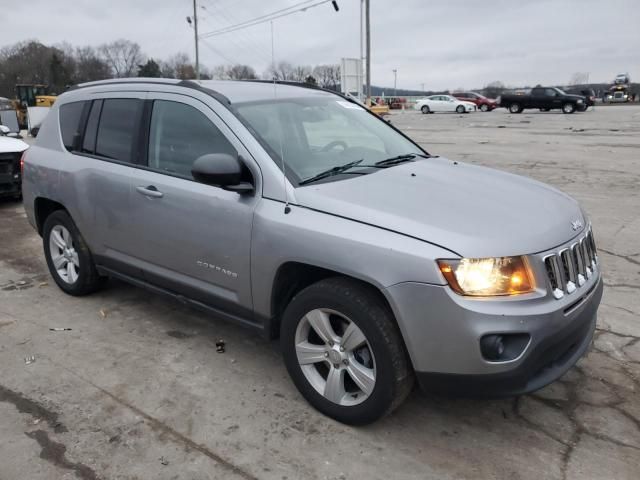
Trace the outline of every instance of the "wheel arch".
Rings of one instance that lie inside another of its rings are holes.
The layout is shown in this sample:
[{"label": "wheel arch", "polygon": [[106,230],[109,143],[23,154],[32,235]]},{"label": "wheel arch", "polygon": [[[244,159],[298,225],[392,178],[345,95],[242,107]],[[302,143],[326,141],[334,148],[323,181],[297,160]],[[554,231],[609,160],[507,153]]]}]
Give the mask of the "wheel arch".
[{"label": "wheel arch", "polygon": [[349,279],[362,285],[372,291],[389,311],[397,324],[394,310],[380,287],[367,280],[361,279],[340,271],[297,261],[289,261],[282,264],[276,272],[272,286],[270,312],[271,316],[269,334],[270,338],[278,338],[280,333],[280,319],[289,302],[303,289],[326,278],[339,277]]},{"label": "wheel arch", "polygon": [[62,210],[70,215],[68,210],[60,203],[44,197],[37,197],[34,202],[34,211],[36,226],[39,235],[42,236],[44,224],[47,218],[55,211]]}]

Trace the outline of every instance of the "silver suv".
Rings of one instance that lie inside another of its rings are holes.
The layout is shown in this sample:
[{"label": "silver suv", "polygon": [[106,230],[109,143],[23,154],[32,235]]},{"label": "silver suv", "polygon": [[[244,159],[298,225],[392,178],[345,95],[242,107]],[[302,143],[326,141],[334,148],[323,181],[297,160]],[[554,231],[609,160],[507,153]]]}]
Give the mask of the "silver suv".
[{"label": "silver suv", "polygon": [[269,338],[279,337],[287,369],[300,392],[319,411],[344,423],[361,424],[373,421],[402,403],[416,379],[424,390],[486,395],[516,395],[538,389],[560,377],[586,352],[593,334],[603,287],[591,225],[576,201],[558,190],[524,177],[432,156],[398,130],[348,98],[321,89],[261,82],[189,81],[138,79],[82,84],[59,97],[24,160],[24,201],[29,220],[42,237],[47,264],[59,288],[71,295],[89,294],[111,276],[171,297],[262,332]]}]

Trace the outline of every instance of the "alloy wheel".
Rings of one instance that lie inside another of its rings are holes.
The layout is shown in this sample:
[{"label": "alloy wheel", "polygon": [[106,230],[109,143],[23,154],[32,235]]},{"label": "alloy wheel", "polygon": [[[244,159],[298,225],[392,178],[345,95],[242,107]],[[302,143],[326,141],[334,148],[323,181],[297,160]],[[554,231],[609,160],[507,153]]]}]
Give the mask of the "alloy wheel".
[{"label": "alloy wheel", "polygon": [[78,280],[80,268],[79,256],[75,249],[71,235],[68,229],[61,225],[57,225],[51,229],[49,237],[49,247],[51,260],[56,271],[60,278],[65,282],[69,284],[73,284]]},{"label": "alloy wheel", "polygon": [[328,400],[342,406],[351,406],[359,404],[366,400],[373,392],[376,382],[376,374],[375,359],[368,341],[361,329],[352,321],[344,315],[333,310],[321,308],[310,311],[298,323],[295,335],[295,349],[299,365],[307,381],[317,392]]}]

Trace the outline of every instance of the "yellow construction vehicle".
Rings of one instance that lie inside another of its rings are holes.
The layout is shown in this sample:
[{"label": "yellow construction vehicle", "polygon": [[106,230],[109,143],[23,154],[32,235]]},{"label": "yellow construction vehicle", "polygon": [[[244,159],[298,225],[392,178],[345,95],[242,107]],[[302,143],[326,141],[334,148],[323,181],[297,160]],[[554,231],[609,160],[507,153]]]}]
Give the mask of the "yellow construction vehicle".
[{"label": "yellow construction vehicle", "polygon": [[19,84],[15,86],[16,98],[12,101],[17,112],[19,125],[21,129],[27,129],[27,107],[51,107],[54,103],[57,97],[48,93],[48,85],[38,84]]}]

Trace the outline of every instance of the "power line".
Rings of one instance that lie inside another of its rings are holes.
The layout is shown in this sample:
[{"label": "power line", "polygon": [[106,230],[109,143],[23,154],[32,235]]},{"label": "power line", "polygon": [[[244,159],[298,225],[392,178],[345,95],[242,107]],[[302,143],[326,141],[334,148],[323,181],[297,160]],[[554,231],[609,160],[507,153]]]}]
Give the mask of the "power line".
[{"label": "power line", "polygon": [[[216,31],[209,32],[202,35],[207,35],[211,33],[215,33],[219,31],[239,27],[260,20],[265,19],[277,14],[288,11],[300,6],[311,3],[316,0],[305,0],[303,1],[288,7],[254,18],[253,19],[237,23],[236,25],[231,25],[227,27],[220,29]],[[305,6],[304,9],[309,8]],[[294,13],[293,11],[289,13]]]},{"label": "power line", "polygon": [[[269,63],[267,59],[269,56],[265,47],[253,36],[244,35],[242,36],[231,36],[226,39],[229,43],[233,45],[240,51],[256,59],[258,59],[259,63]],[[223,18],[228,26],[239,21],[222,9],[221,5],[212,1],[214,0],[208,0],[215,11],[211,10],[203,5],[200,7],[213,15],[209,16],[212,23],[219,18]],[[228,28],[213,24],[213,27]]]},{"label": "power line", "polygon": [[[229,33],[270,21],[313,8],[330,2],[333,0],[322,0],[312,4],[309,4],[312,0],[308,0],[297,4],[291,7],[274,12],[234,25],[218,30],[202,34],[199,38],[207,38],[227,33]],[[306,5],[291,11],[286,11],[283,13],[279,13],[304,4],[308,4]]]}]

